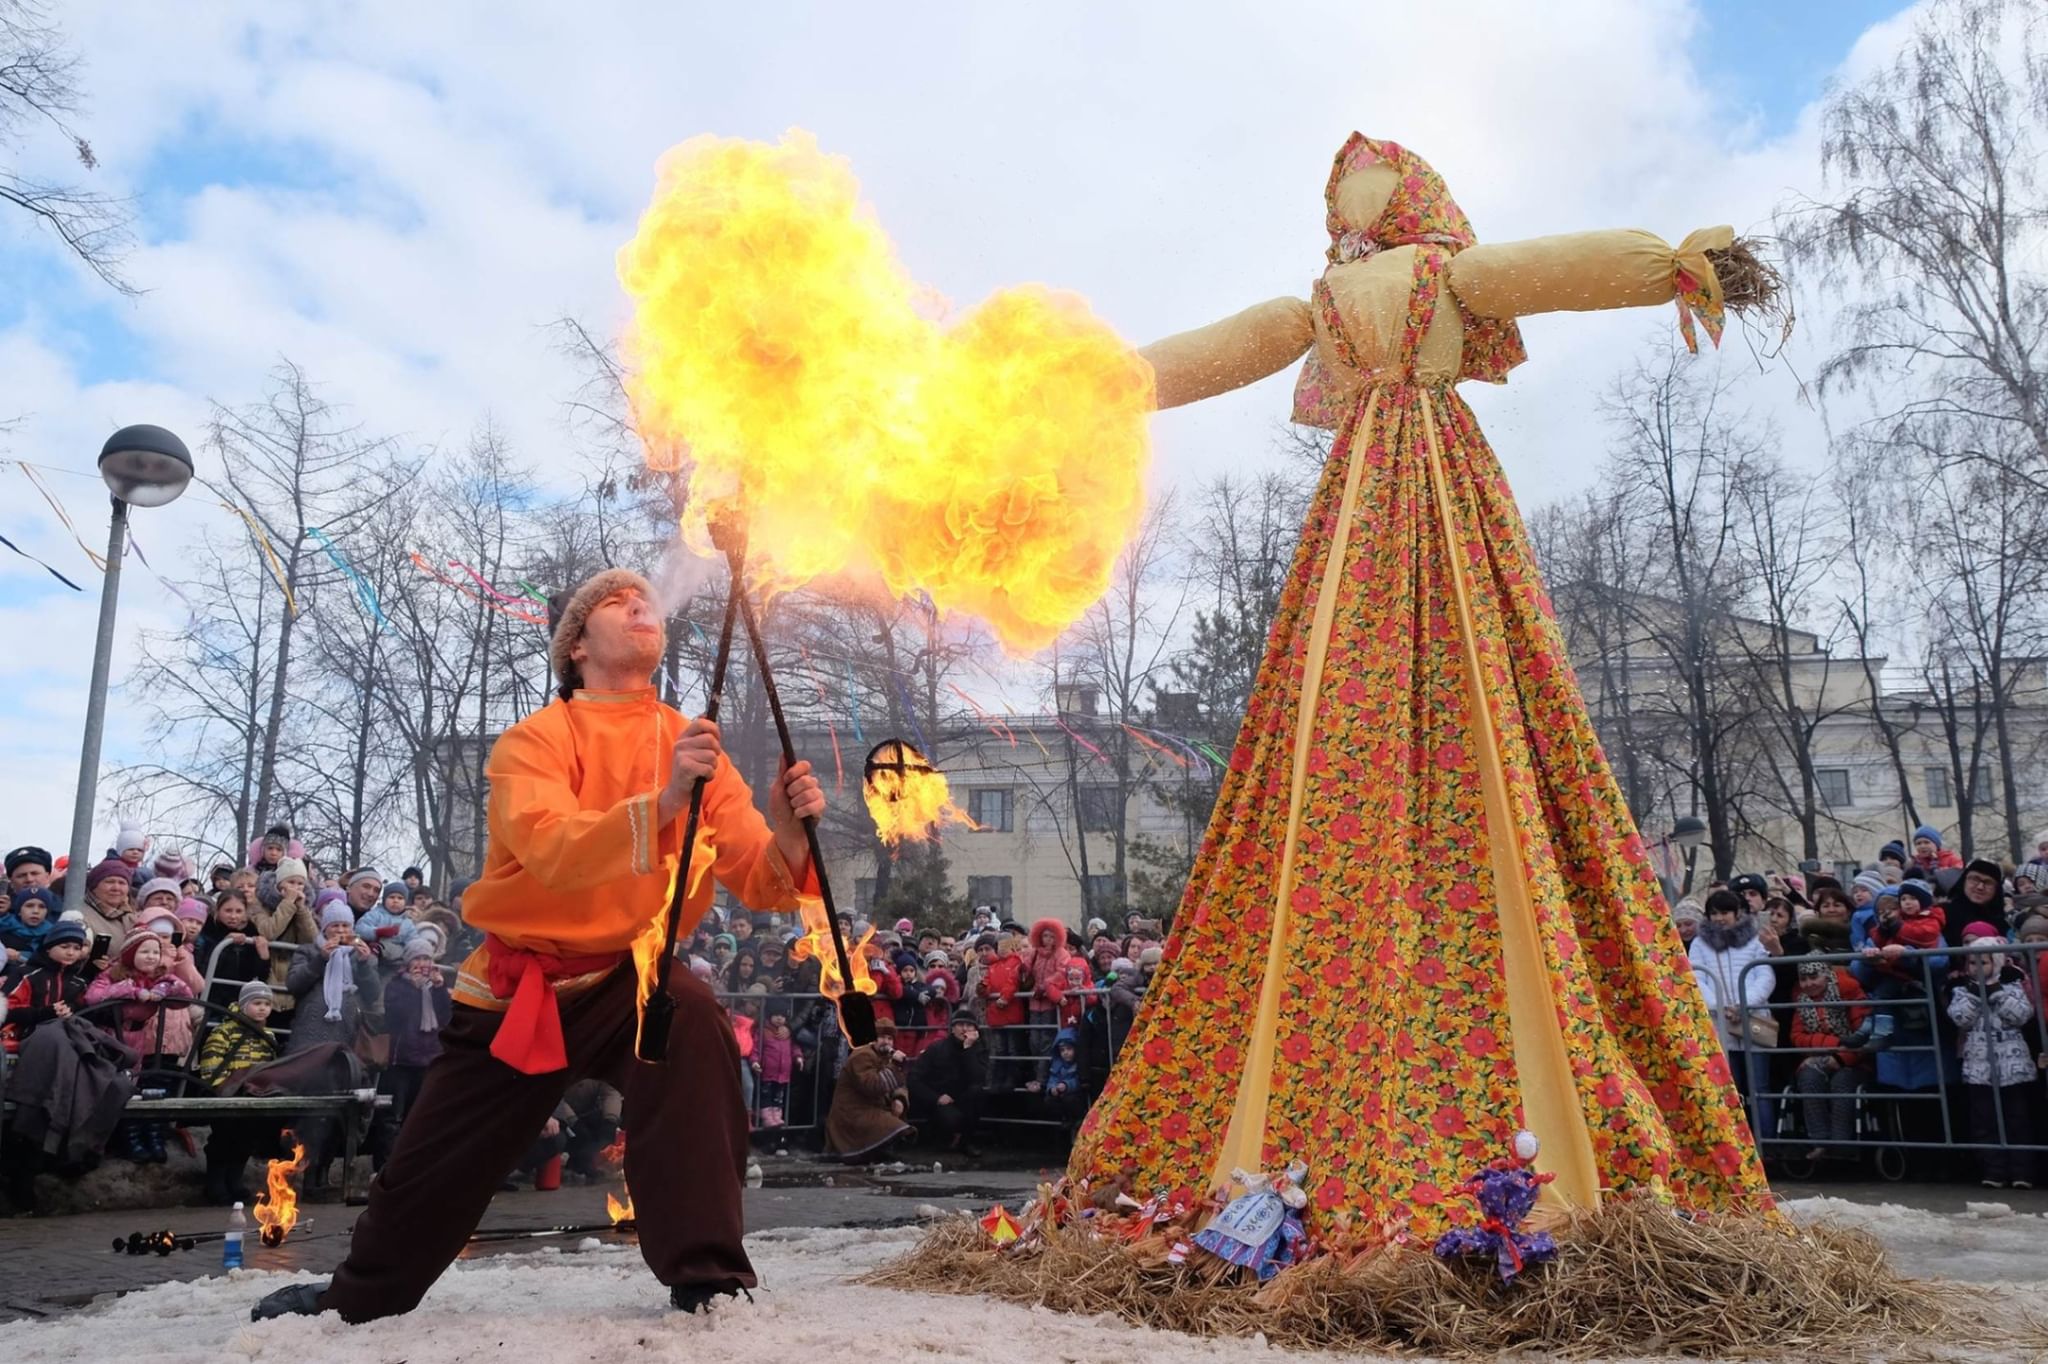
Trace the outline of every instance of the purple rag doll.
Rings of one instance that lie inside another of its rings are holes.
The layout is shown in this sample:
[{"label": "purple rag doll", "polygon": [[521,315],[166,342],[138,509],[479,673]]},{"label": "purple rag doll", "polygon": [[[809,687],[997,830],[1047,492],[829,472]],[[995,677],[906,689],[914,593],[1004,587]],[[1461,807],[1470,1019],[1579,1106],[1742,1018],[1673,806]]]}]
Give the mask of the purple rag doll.
[{"label": "purple rag doll", "polygon": [[1554,1260],[1558,1247],[1549,1232],[1526,1233],[1518,1229],[1538,1200],[1541,1186],[1555,1178],[1551,1173],[1538,1174],[1529,1168],[1541,1148],[1534,1134],[1523,1130],[1512,1139],[1513,1159],[1497,1161],[1467,1181],[1464,1187],[1475,1195],[1485,1219],[1476,1227],[1458,1227],[1447,1232],[1434,1244],[1435,1255],[1446,1260],[1482,1255],[1494,1256],[1501,1279],[1508,1282],[1530,1265]]}]

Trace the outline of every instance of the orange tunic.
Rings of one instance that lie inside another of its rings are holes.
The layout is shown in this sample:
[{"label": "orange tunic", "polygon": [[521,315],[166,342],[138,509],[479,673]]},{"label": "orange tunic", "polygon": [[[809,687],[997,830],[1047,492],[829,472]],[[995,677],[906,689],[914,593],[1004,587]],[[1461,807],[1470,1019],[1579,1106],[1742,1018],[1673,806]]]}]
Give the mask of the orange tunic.
[{"label": "orange tunic", "polygon": [[[502,1012],[510,1005],[502,968],[493,990],[493,944],[582,967],[572,974],[547,973],[556,996],[594,985],[630,953],[641,963],[644,993],[660,948],[673,865],[680,849],[683,819],[658,824],[656,806],[672,749],[687,721],[647,688],[628,692],[577,691],[571,701],[555,701],[502,734],[487,761],[489,842],[482,875],[463,896],[463,917],[492,938],[462,963],[454,995],[459,1002]],[[750,909],[794,909],[800,892],[815,895],[815,871],[807,867],[805,887],[795,883],[748,786],[723,757],[705,789],[701,829],[716,850],[711,873]],[[686,900],[682,921],[686,935],[710,908],[714,889],[705,877]]]}]

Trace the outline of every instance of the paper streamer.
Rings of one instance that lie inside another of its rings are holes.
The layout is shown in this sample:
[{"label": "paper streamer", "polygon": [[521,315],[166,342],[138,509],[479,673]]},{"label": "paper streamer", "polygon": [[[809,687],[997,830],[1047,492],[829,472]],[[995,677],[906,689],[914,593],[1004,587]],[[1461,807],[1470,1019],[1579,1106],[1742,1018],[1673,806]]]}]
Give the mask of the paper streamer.
[{"label": "paper streamer", "polygon": [[1145,747],[1160,754],[1182,768],[1188,768],[1188,760],[1147,736],[1135,727],[1126,723],[1120,727]]},{"label": "paper streamer", "polygon": [[866,743],[861,724],[859,702],[851,665],[849,662],[845,667],[845,677],[853,727],[856,743],[864,748]]},{"label": "paper streamer", "polygon": [[992,720],[965,690],[948,681],[947,686],[973,709],[978,720],[997,738],[1006,739],[1011,747],[1017,747],[1015,735],[1008,726]]},{"label": "paper streamer", "polygon": [[352,585],[361,603],[374,620],[376,632],[383,632],[388,625],[374,588],[353,564],[346,559],[322,528],[308,527],[308,533],[324,551],[329,559]]},{"label": "paper streamer", "polygon": [[195,623],[199,621],[199,612],[193,602],[171,581],[154,569],[130,526],[126,533],[127,546],[135,552],[137,558],[159,583],[186,607],[189,619]]},{"label": "paper streamer", "polygon": [[1110,762],[1101,749],[1069,727],[1061,716],[1056,713],[1054,715],[1055,723],[1071,738],[1080,744],[1098,759],[1106,763]]},{"label": "paper streamer", "polygon": [[28,464],[16,461],[25,478],[29,480],[53,511],[81,549],[98,570],[104,573],[107,567],[106,559],[84,541],[68,514]]},{"label": "paper streamer", "polygon": [[288,582],[284,568],[269,539],[253,516],[241,507],[223,500],[218,505],[238,515],[244,521],[258,545],[292,615],[296,618],[300,612]]},{"label": "paper streamer", "polygon": [[517,580],[523,595],[539,604],[545,609],[549,603],[548,596],[534,585],[526,580]]},{"label": "paper streamer", "polygon": [[74,591],[81,593],[85,590],[46,562],[22,549],[4,536],[0,536],[0,546],[4,546],[18,555],[44,568],[49,574]]},{"label": "paper streamer", "polygon": [[481,605],[517,620],[546,627],[546,616],[535,613],[528,608],[509,606],[480,595],[465,585],[443,576],[421,553],[414,551],[408,556],[418,569],[438,583],[454,588],[465,596]]},{"label": "paper streamer", "polygon": [[900,677],[892,676],[899,698],[903,702],[907,719],[918,742],[918,747],[928,760],[936,762],[936,755],[923,732],[917,719],[915,707]]}]

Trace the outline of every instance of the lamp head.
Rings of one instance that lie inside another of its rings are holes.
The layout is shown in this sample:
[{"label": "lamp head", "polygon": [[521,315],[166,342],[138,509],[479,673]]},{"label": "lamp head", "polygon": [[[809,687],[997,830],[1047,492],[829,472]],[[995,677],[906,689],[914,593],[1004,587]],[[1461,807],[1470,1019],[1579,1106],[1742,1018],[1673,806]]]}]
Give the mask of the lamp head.
[{"label": "lamp head", "polygon": [[98,459],[100,474],[115,498],[134,506],[151,508],[169,504],[182,494],[194,474],[193,461],[183,441],[170,431],[154,425],[140,424],[122,428],[107,440]]}]

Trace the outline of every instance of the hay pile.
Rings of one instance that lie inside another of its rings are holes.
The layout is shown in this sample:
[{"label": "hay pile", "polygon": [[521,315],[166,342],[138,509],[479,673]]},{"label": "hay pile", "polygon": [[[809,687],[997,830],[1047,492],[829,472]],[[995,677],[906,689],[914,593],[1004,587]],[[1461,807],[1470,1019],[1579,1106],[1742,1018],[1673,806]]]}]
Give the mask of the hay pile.
[{"label": "hay pile", "polygon": [[[863,1282],[900,1289],[975,1294],[1200,1336],[1263,1336],[1275,1346],[1308,1349],[1423,1350],[1451,1357],[1492,1358],[1510,1350],[1545,1350],[1567,1357],[1673,1354],[1715,1358],[1869,1359],[1880,1349],[1996,1347],[2002,1359],[2017,1345],[2011,1325],[1986,1319],[1980,1298],[1968,1315],[1944,1306],[1948,1293],[1898,1277],[1877,1240],[1856,1230],[1745,1218],[1689,1222],[1649,1199],[1615,1199],[1556,1228],[1560,1258],[1504,1287],[1490,1270],[1447,1265],[1425,1251],[1405,1248],[1377,1252],[1347,1264],[1326,1255],[1284,1272],[1265,1286],[1218,1275],[1214,1259],[1204,1268],[1172,1266],[1066,1227],[1021,1253],[997,1254],[971,1219],[940,1224],[912,1253],[879,1269]],[[2048,1348],[2048,1330],[2029,1322],[2032,1349]]]}]

